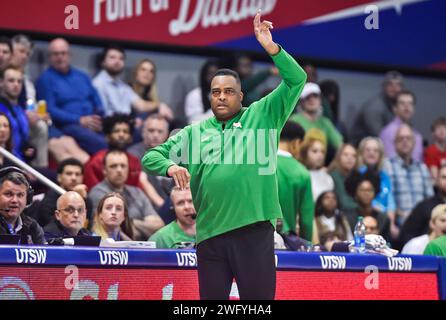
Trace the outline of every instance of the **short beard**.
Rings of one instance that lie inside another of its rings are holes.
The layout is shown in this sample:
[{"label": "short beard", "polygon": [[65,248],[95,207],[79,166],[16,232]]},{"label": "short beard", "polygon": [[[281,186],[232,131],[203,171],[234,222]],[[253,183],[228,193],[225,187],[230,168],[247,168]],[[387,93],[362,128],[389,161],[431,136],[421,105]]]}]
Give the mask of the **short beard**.
[{"label": "short beard", "polygon": [[113,70],[109,69],[105,69],[107,72],[111,77],[115,77],[119,75],[123,72],[123,69],[122,69],[118,71]]}]

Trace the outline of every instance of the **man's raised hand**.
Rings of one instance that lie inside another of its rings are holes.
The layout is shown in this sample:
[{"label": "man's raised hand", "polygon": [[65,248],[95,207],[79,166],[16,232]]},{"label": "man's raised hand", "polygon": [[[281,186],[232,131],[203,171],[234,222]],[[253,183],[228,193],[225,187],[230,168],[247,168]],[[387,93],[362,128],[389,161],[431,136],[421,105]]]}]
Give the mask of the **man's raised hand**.
[{"label": "man's raised hand", "polygon": [[272,22],[264,20],[265,21],[261,21],[261,10],[259,10],[254,18],[253,25],[254,23],[254,30],[256,38],[269,55],[274,55],[278,53],[280,49],[278,45],[272,40],[272,36],[270,31],[273,27]]}]

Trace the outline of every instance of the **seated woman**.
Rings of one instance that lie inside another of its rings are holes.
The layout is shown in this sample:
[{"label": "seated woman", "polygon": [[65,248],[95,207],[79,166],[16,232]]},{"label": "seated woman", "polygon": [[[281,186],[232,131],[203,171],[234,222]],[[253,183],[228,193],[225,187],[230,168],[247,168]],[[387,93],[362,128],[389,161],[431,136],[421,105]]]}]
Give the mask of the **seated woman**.
[{"label": "seated woman", "polygon": [[357,170],[358,162],[358,157],[356,149],[353,145],[349,144],[344,144],[338,151],[335,158],[329,168],[329,173],[334,181],[336,194],[339,200],[339,205],[342,210],[346,210],[353,209],[357,207],[357,205],[353,198],[349,195],[345,189],[345,181],[351,172]]},{"label": "seated woman", "polygon": [[359,172],[363,173],[367,171],[370,171],[378,175],[380,179],[380,191],[375,196],[372,203],[373,207],[387,215],[391,222],[391,231],[393,238],[398,238],[399,230],[396,224],[396,218],[395,214],[396,210],[396,204],[392,190],[392,184],[389,176],[383,168],[384,156],[384,146],[380,138],[374,137],[367,137],[360,141],[358,149],[358,154]]},{"label": "seated woman", "polygon": [[300,160],[310,172],[312,187],[313,200],[316,201],[320,194],[326,191],[330,191],[334,190],[334,182],[332,177],[327,172],[327,170],[324,165],[326,154],[326,141],[319,137],[314,132],[308,136],[308,132],[300,149]]},{"label": "seated woman", "polygon": [[316,201],[315,212],[316,225],[318,230],[320,244],[326,247],[327,251],[331,251],[332,243],[339,241],[349,241],[353,239],[352,233],[347,219],[341,211],[339,210],[337,197],[334,191],[327,191],[322,193]]},{"label": "seated woman", "polygon": [[127,205],[124,198],[118,193],[113,192],[106,195],[99,201],[97,209],[94,215],[94,220],[92,230],[95,235],[101,236],[102,240],[105,240],[110,238],[116,241],[128,241],[133,240],[133,227],[129,218]]},{"label": "seated woman", "polygon": [[351,230],[354,230],[355,225],[359,216],[365,217],[370,216],[374,217],[378,222],[379,235],[383,236],[387,241],[391,241],[390,232],[390,221],[387,215],[376,209],[372,206],[372,202],[375,197],[380,191],[380,180],[378,175],[370,171],[368,171],[363,174],[355,172],[350,175],[346,180],[345,185],[347,192],[355,199],[358,204],[358,208],[344,211],[349,222]]},{"label": "seated woman", "polygon": [[[12,153],[14,153],[13,149],[13,145],[11,128],[11,124],[6,114],[2,112],[0,112],[0,146]],[[6,158],[4,158],[1,154],[0,156],[0,167],[2,167],[13,166],[14,164]]]}]

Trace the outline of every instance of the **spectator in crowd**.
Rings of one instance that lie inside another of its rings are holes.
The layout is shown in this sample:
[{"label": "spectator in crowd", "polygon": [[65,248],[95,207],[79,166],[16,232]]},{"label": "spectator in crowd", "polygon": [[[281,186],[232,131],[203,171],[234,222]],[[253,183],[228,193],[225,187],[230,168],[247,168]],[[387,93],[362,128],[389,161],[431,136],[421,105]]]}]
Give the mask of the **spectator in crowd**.
[{"label": "spectator in crowd", "polygon": [[157,114],[149,115],[144,122],[142,131],[143,141],[139,143],[133,145],[128,148],[128,152],[140,160],[148,150],[157,146],[165,142],[169,135],[169,124],[167,120],[163,117]]},{"label": "spectator in crowd", "polygon": [[125,66],[125,53],[122,48],[115,46],[110,46],[104,49],[102,56],[102,61],[101,65],[102,69],[93,80],[94,85],[98,91],[103,104],[106,116],[110,116],[116,113],[126,114],[137,113],[143,113],[155,111],[169,119],[173,119],[173,114],[169,107],[164,104],[160,104],[155,102],[145,100],[136,94],[130,86],[119,78],[123,71]]},{"label": "spectator in crowd", "polygon": [[303,64],[302,69],[306,72],[307,76],[307,82],[317,83],[318,81],[318,75],[317,68],[313,65],[309,63],[305,63],[307,64]]},{"label": "spectator in crowd", "polygon": [[[86,203],[87,213],[86,217],[87,221],[91,221],[92,206],[91,202],[87,197],[87,186],[83,182],[84,173],[82,163],[78,160],[74,158],[67,158],[58,165],[57,172],[57,181],[60,187],[67,191],[75,191],[81,196]],[[60,195],[59,193],[52,189],[49,189],[42,200],[32,208],[33,213],[32,214],[43,228],[53,220],[55,210],[57,209],[57,201]]]},{"label": "spectator in crowd", "polygon": [[314,205],[311,188],[311,179],[309,171],[300,162],[295,159],[299,154],[300,144],[304,137],[305,132],[299,124],[288,121],[282,130],[278,149],[277,176],[279,199],[283,217],[281,233],[285,234],[291,232],[309,241],[312,241],[312,233],[314,213]]},{"label": "spectator in crowd", "polygon": [[101,236],[102,240],[111,239],[115,241],[130,241],[134,239],[133,228],[129,215],[127,203],[123,196],[120,193],[112,192],[107,194],[99,201],[97,209],[94,215],[94,221],[92,230],[95,235]]},{"label": "spectator in crowd", "polygon": [[186,95],[184,108],[188,123],[192,123],[207,119],[213,116],[210,104],[210,86],[213,75],[215,74],[220,67],[221,63],[215,59],[210,59],[202,66],[200,70],[199,81],[199,86],[195,88]]},{"label": "spectator in crowd", "polygon": [[104,158],[104,180],[95,186],[90,192],[88,196],[91,200],[95,209],[103,196],[111,192],[117,192],[123,195],[128,205],[128,210],[130,218],[135,227],[134,234],[135,240],[147,240],[149,236],[163,226],[163,222],[156,212],[152,204],[142,190],[134,186],[126,185],[129,169],[128,159],[127,155],[124,151],[116,150],[108,150]]},{"label": "spectator in crowd", "polygon": [[440,204],[435,207],[432,211],[431,216],[429,223],[429,233],[424,234],[420,236],[413,238],[403,247],[402,254],[423,254],[426,247],[429,242],[441,236],[446,235],[446,204]]},{"label": "spectator in crowd", "polygon": [[28,76],[26,68],[30,58],[32,56],[34,43],[24,34],[19,34],[14,36],[11,40],[13,49],[13,52],[11,60],[11,64],[21,70],[24,76],[22,89],[20,95],[18,99],[18,104],[23,108],[27,108],[27,102],[36,103],[36,91],[34,85]]},{"label": "spectator in crowd", "polygon": [[446,118],[442,116],[434,121],[431,127],[431,130],[433,139],[433,143],[426,148],[424,152],[424,162],[428,167],[430,171],[432,178],[436,180],[438,173],[440,167],[444,164],[446,164]]},{"label": "spectator in crowd", "polygon": [[32,190],[26,177],[23,171],[15,167],[6,167],[0,170],[0,234],[7,234],[20,235],[20,245],[33,244],[40,245],[45,243],[44,235],[44,231],[34,219],[24,214],[24,208],[32,202]]},{"label": "spectator in crowd", "polygon": [[350,144],[343,144],[338,151],[334,160],[329,168],[329,175],[333,178],[334,184],[334,189],[339,203],[339,207],[343,210],[347,210],[354,209],[357,207],[357,203],[354,200],[348,193],[345,188],[345,181],[351,172],[356,171],[358,167],[358,156],[356,148]]},{"label": "spectator in crowd", "polygon": [[[119,114],[115,114],[112,116],[104,118],[103,123],[103,129],[109,148],[100,151],[93,155],[85,165],[85,183],[90,191],[96,185],[104,179],[103,168],[104,158],[107,151],[115,149],[125,151],[132,141],[133,125],[133,121],[129,115]],[[126,152],[129,163],[129,172],[126,184],[142,188],[152,202],[158,207],[162,206],[164,200],[157,192],[147,179],[147,175],[142,170],[140,159],[127,152]]]},{"label": "spectator in crowd", "polygon": [[306,83],[304,88],[300,97],[300,105],[302,109],[302,112],[291,116],[290,120],[297,122],[304,128],[307,133],[311,128],[316,128],[323,132],[328,143],[330,157],[332,160],[332,153],[334,156],[334,150],[336,150],[342,145],[343,139],[341,135],[330,120],[322,115],[321,92],[319,86],[315,83]]},{"label": "spectator in crowd", "polygon": [[[40,167],[48,167],[48,127],[45,121],[49,119],[47,115],[42,118],[34,111],[25,110],[18,104],[18,100],[23,84],[23,74],[21,70],[11,66],[7,66],[0,75],[0,85],[2,89],[2,96],[0,102],[0,110],[8,115],[12,128],[14,143],[14,153],[19,156],[22,160],[29,160],[33,166]],[[31,145],[34,150],[29,150]]]},{"label": "spectator in crowd", "polygon": [[395,139],[395,147],[397,156],[386,161],[384,168],[389,174],[392,184],[392,189],[396,202],[397,207],[396,216],[396,221],[399,226],[403,224],[407,217],[418,202],[434,195],[429,172],[425,164],[416,160],[412,157],[415,139],[412,129],[408,125],[404,124],[398,130]]},{"label": "spectator in crowd", "polygon": [[435,256],[446,257],[446,234],[442,236],[437,238],[429,242],[424,252],[424,255],[431,255]]},{"label": "spectator in crowd", "polygon": [[300,160],[310,172],[313,201],[316,202],[317,198],[325,191],[334,191],[334,182],[331,176],[327,173],[327,169],[324,167],[324,163],[326,154],[326,146],[325,141],[321,138],[305,138],[300,150]]},{"label": "spectator in crowd", "polygon": [[234,66],[234,70],[238,73],[241,80],[242,92],[244,93],[243,104],[245,106],[249,106],[255,101],[261,98],[260,94],[261,93],[257,91],[257,87],[261,84],[265,82],[270,76],[278,76],[278,69],[274,66],[267,68],[256,73],[254,73],[253,61],[252,61],[251,57],[245,54],[237,54],[234,59],[235,63]]},{"label": "spectator in crowd", "polygon": [[[13,146],[12,148],[13,143],[12,132],[11,124],[7,114],[4,113],[0,111],[0,146],[12,153],[13,151]],[[0,155],[0,167],[5,167],[13,165],[11,161],[3,156],[4,155]]]},{"label": "spectator in crowd", "polygon": [[[11,64],[21,70],[24,75],[22,89],[18,99],[18,103],[22,108],[27,109],[29,104],[36,104],[36,90],[28,75],[26,70],[30,57],[32,56],[34,44],[26,35],[18,34],[12,38],[13,54],[11,60]],[[62,136],[58,138],[53,138],[48,141],[48,150],[58,163],[66,158],[75,157],[83,163],[89,158],[88,154],[79,147],[73,138],[66,136]],[[43,164],[39,166],[47,166],[48,160],[48,153],[41,152],[36,155],[42,159],[35,161]],[[39,132],[33,132],[34,127],[31,127],[30,138],[39,137]],[[50,119],[48,118],[47,123],[51,123]],[[39,122],[40,127],[44,125]],[[35,167],[40,165],[34,163]],[[44,129],[36,127],[41,130],[45,130]],[[27,111],[28,115],[31,112]]]},{"label": "spectator in crowd", "polygon": [[4,71],[4,70],[10,63],[10,62],[12,55],[13,50],[11,40],[8,38],[4,36],[0,36],[0,72]]},{"label": "spectator in crowd", "polygon": [[351,230],[353,231],[359,216],[365,217],[370,216],[374,217],[378,222],[379,234],[384,237],[389,242],[391,238],[390,229],[390,220],[385,214],[373,208],[372,201],[379,192],[380,185],[379,176],[369,170],[366,173],[362,174],[354,172],[348,177],[345,183],[347,190],[356,201],[358,204],[358,208],[356,209],[345,211],[345,214],[349,222]]},{"label": "spectator in crowd", "polygon": [[349,141],[348,131],[347,128],[340,118],[340,91],[339,84],[334,80],[325,80],[320,82],[321,95],[322,99],[323,115],[330,120],[334,124],[336,128],[341,134],[345,142]]},{"label": "spectator in crowd", "polygon": [[376,218],[372,216],[367,216],[363,218],[363,222],[365,226],[366,230],[366,235],[372,234],[376,235],[380,235],[379,234],[378,222]]},{"label": "spectator in crowd", "polygon": [[446,204],[446,164],[443,164],[440,168],[436,179],[437,191],[435,195],[420,202],[414,208],[402,227],[400,237],[402,243],[405,243],[411,239],[418,236],[429,233],[429,222],[433,208],[441,204]]},{"label": "spectator in crowd", "polygon": [[336,194],[332,191],[324,191],[318,198],[316,202],[315,209],[316,226],[317,226],[319,237],[319,243],[324,246],[325,246],[328,251],[331,251],[332,243],[340,241],[349,241],[353,239],[351,230],[347,219],[339,208]]},{"label": "spectator in crowd", "polygon": [[393,189],[392,182],[387,172],[383,169],[384,163],[384,147],[380,138],[372,137],[365,137],[360,143],[358,148],[359,158],[359,172],[364,173],[368,171],[378,175],[380,179],[380,191],[373,200],[372,205],[377,210],[386,214],[389,218],[391,222],[391,232],[393,238],[397,238],[399,233],[399,228],[396,222],[396,204]]},{"label": "spectator in crowd", "polygon": [[171,193],[171,199],[175,210],[176,220],[172,222],[160,229],[149,238],[149,241],[156,241],[156,248],[163,249],[185,248],[186,247],[191,248],[195,242],[196,230],[196,212],[193,203],[190,188],[181,189],[176,187],[174,187]]},{"label": "spectator in crowd", "polygon": [[[85,183],[90,190],[92,188],[103,180],[103,159],[108,150],[112,149],[116,149],[124,151],[131,145],[132,141],[133,126],[134,122],[130,115],[120,114],[117,113],[103,119],[103,132],[106,138],[108,148],[99,151],[93,155],[85,165]],[[129,175],[126,184],[134,186],[139,186],[139,178],[142,170],[140,160],[132,155],[127,153],[129,160]]]},{"label": "spectator in crowd", "polygon": [[46,241],[50,243],[56,239],[73,237],[76,236],[85,236],[90,235],[89,231],[83,228],[86,221],[86,213],[87,211],[84,199],[78,192],[73,191],[69,191],[59,197],[57,201],[57,208],[54,213],[54,218],[49,224],[44,227],[45,237]]},{"label": "spectator in crowd", "polygon": [[351,131],[353,141],[356,146],[363,138],[370,136],[377,137],[382,129],[395,117],[392,112],[392,108],[396,101],[397,95],[404,89],[403,79],[402,75],[396,71],[390,71],[385,76],[382,86],[382,92],[366,101],[359,111],[356,119]]},{"label": "spectator in crowd", "polygon": [[[411,125],[411,121],[415,111],[415,97],[413,93],[409,91],[403,90],[397,96],[395,105],[393,107],[394,119],[384,127],[380,133],[380,137],[383,142],[385,154],[387,158],[392,158],[396,156],[396,154],[394,142],[396,133],[399,127],[403,124]],[[423,139],[420,133],[412,128],[415,139],[415,144],[412,156],[414,160],[422,162],[423,158]]]},{"label": "spectator in crowd", "polygon": [[[148,116],[143,125],[143,141],[128,148],[128,152],[140,160],[147,151],[165,142],[169,135],[169,123],[165,118],[158,114],[153,114]],[[160,176],[155,176],[149,175],[148,178],[149,183],[154,187],[156,191],[165,201],[170,203],[169,196],[171,190],[173,186],[172,179]]]},{"label": "spectator in crowd", "polygon": [[54,125],[50,129],[50,138],[59,138],[65,135],[73,137],[79,146],[90,155],[106,147],[105,139],[101,133],[102,129],[102,117],[104,112],[100,98],[88,75],[70,65],[71,59],[70,47],[68,42],[61,38],[56,38],[50,42],[48,49],[50,67],[39,77],[36,83],[37,96],[40,101],[42,99],[47,101],[48,110],[51,115]]}]

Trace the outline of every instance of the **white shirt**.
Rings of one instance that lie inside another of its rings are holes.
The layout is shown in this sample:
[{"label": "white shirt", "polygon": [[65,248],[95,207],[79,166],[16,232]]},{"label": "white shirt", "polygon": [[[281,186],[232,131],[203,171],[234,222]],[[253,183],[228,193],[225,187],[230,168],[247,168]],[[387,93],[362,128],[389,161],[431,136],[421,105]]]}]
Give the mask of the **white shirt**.
[{"label": "white shirt", "polygon": [[329,191],[333,191],[334,189],[334,182],[332,178],[325,170],[326,169],[320,169],[318,170],[310,170],[311,179],[312,187],[313,199],[316,203],[317,198],[324,192]]},{"label": "white shirt", "polygon": [[191,91],[186,95],[185,102],[184,111],[185,109],[185,114],[190,124],[201,121],[201,120],[205,120],[213,116],[212,110],[210,109],[204,112],[204,107],[202,101],[201,92],[201,88],[197,87]]},{"label": "white shirt", "polygon": [[427,234],[413,238],[409,241],[406,244],[403,248],[401,253],[404,254],[418,254],[422,255],[423,254],[426,247],[430,240],[428,234]]}]

